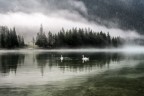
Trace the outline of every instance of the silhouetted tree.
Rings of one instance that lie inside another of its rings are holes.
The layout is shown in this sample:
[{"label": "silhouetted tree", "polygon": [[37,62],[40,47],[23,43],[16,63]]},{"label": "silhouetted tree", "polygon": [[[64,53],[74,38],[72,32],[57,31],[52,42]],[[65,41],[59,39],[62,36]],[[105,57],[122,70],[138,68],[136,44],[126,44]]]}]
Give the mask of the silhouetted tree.
[{"label": "silhouetted tree", "polygon": [[16,32],[15,28],[11,29],[10,29],[6,26],[0,26],[0,48],[13,48],[24,47],[25,46],[24,39],[22,36],[18,36],[16,33]]},{"label": "silhouetted tree", "polygon": [[40,29],[41,31],[37,34],[36,45],[40,46],[38,47],[51,48],[60,48],[64,47],[69,48],[88,47],[118,47],[122,45],[122,39],[119,37],[111,37],[109,33],[105,33],[101,31],[102,32],[94,32],[90,29],[81,29],[73,28],[69,30],[65,30],[62,28],[63,29],[58,32],[58,33],[53,35],[51,32],[49,32],[47,38],[44,32],[42,30],[42,25]]},{"label": "silhouetted tree", "polygon": [[37,32],[36,43],[34,43],[40,47],[44,47],[42,48],[47,47],[48,43],[47,42],[47,38],[44,32],[43,31],[43,26],[41,24],[40,31],[38,34]]}]

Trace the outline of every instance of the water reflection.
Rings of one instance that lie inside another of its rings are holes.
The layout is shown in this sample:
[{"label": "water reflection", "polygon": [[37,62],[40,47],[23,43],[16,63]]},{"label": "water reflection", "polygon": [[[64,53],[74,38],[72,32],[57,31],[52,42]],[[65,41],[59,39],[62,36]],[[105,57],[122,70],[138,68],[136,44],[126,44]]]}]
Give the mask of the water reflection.
[{"label": "water reflection", "polygon": [[61,54],[59,53],[39,53],[41,54],[36,54],[36,58],[38,66],[41,68],[42,75],[44,70],[44,69],[48,64],[48,66],[50,69],[54,67],[58,67],[60,69],[64,72],[66,71],[64,70],[74,71],[72,72],[81,71],[90,71],[94,68],[96,67],[97,68],[102,68],[106,66],[107,66],[108,69],[110,62],[117,62],[121,60],[122,59],[122,55],[117,53],[109,54],[111,53],[98,53],[94,54],[86,53],[87,56],[89,56],[89,61],[83,63],[82,58],[81,60],[82,53],[67,53],[63,54],[64,58],[63,62],[61,62],[60,58]]},{"label": "water reflection", "polygon": [[[86,79],[82,76],[89,76],[93,74],[99,74],[104,71],[113,69],[120,68],[127,64],[128,61],[132,62],[134,61],[131,59],[139,59],[139,58],[128,56],[123,55],[125,54],[116,53],[67,53],[47,52],[42,52],[44,53],[36,52],[31,52],[33,53],[19,54],[21,53],[1,54],[0,57],[0,72],[2,75],[0,74],[0,86],[6,86],[4,85],[13,86],[18,86],[37,85],[43,85],[48,83],[51,84],[51,82],[54,82],[66,80],[77,77],[81,79]],[[82,61],[82,56],[83,54],[87,57],[89,57],[89,61],[84,63]],[[62,54],[64,58],[63,62],[61,62],[60,57]],[[137,62],[134,62],[135,63],[137,64]],[[139,56],[142,57],[144,56]]]},{"label": "water reflection", "polygon": [[[88,92],[84,90],[96,88],[96,90],[91,91],[94,92],[100,88],[101,93],[110,92],[111,94],[111,88],[114,88],[115,85],[118,90],[120,86],[124,86],[122,87],[125,88],[119,91],[122,92],[127,88],[127,84],[128,82],[130,86],[131,85],[135,84],[135,86],[131,86],[135,89],[133,90],[138,89],[141,84],[138,82],[142,82],[140,80],[136,79],[136,83],[132,81],[131,83],[131,78],[137,78],[141,77],[143,78],[144,74],[144,62],[143,57],[144,59],[144,54],[130,54],[110,53],[68,53],[46,52],[40,53],[36,52],[33,52],[24,54],[17,53],[14,53],[0,54],[0,96],[7,94],[7,96],[23,96],[23,94],[30,96],[47,96],[47,94],[52,94],[50,93],[57,94],[53,96],[58,96],[60,89],[63,93],[59,95],[66,96],[76,96],[73,94],[69,95],[69,92],[74,93],[79,93],[78,96],[84,92]],[[89,61],[84,63],[82,61],[82,56],[83,54],[87,57],[89,57]],[[63,62],[61,62],[60,57],[62,54],[64,58]],[[110,87],[110,90],[106,91],[107,90],[105,84],[109,90]],[[130,80],[128,80],[129,78],[130,76]],[[127,80],[124,78],[128,78]],[[112,84],[111,85],[107,85],[108,84]],[[119,85],[117,88],[117,84]],[[89,95],[85,95],[83,96],[87,96]],[[2,75],[5,74],[7,75]],[[143,79],[141,80],[144,81]],[[140,95],[135,95],[138,96]]]},{"label": "water reflection", "polygon": [[3,73],[9,73],[10,71],[14,71],[16,74],[17,68],[17,67],[21,65],[22,64],[24,64],[24,61],[25,55],[21,54],[4,54],[0,55],[0,72]]},{"label": "water reflection", "polygon": [[[37,65],[39,69],[40,67],[42,75],[44,73],[44,69],[45,69],[47,65],[49,69],[55,68],[56,67],[60,69],[61,69],[64,73],[66,69],[67,70],[75,72],[80,71],[90,71],[94,68],[102,68],[106,66],[107,66],[108,69],[109,67],[110,62],[117,62],[123,59],[122,55],[117,53],[110,54],[110,53],[96,53],[91,54],[89,53],[85,53],[87,57],[88,55],[90,60],[87,62],[83,62],[81,58],[81,57],[83,53],[63,53],[64,59],[62,63],[60,59],[59,59],[61,55],[60,53],[45,53],[27,54],[30,56],[26,56],[29,62],[25,61],[25,56],[26,54],[14,54],[10,53],[12,54],[1,54],[0,57],[0,72],[3,73],[10,73],[8,72],[12,71],[16,73],[17,68],[21,67],[20,66],[24,67],[28,64],[29,65],[35,64],[34,65],[38,64]],[[36,63],[35,61],[36,59]]]}]

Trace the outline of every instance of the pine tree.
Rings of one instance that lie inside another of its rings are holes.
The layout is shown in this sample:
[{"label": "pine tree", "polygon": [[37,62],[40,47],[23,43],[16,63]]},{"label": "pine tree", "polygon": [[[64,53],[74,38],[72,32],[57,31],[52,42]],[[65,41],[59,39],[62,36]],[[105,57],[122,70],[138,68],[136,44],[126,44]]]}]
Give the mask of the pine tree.
[{"label": "pine tree", "polygon": [[[41,26],[40,30],[42,30],[37,34],[37,38],[36,43],[39,47],[42,47],[47,48],[45,47],[52,48],[64,48],[62,47],[70,48],[87,47],[117,47],[121,45],[122,45],[122,39],[119,37],[114,37],[112,38],[108,32],[107,34],[101,31],[102,32],[93,32],[92,30],[88,29],[80,29],[74,28],[66,31],[63,29],[58,32],[58,33],[53,35],[51,32],[49,32],[47,37],[46,38],[45,34],[42,29],[43,29]],[[47,38],[47,43],[46,41]]]},{"label": "pine tree", "polygon": [[40,31],[38,34],[37,32],[36,43],[34,43],[40,47],[46,48],[48,46],[47,43],[47,38],[44,32],[43,31],[43,26],[41,24]]},{"label": "pine tree", "polygon": [[18,39],[21,39],[17,37],[19,36],[17,36],[15,28],[11,29],[10,29],[6,26],[1,26],[0,29],[0,48],[12,48],[23,47],[25,45],[24,42],[24,38],[22,38],[21,42],[22,40],[22,44],[21,45]]}]

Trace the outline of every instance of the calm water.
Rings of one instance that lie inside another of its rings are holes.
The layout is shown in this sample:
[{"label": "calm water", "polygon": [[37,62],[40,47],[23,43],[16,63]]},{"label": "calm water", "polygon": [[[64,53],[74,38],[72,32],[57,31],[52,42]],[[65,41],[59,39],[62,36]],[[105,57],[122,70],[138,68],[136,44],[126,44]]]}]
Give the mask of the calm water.
[{"label": "calm water", "polygon": [[[0,96],[144,96],[144,54],[126,54],[119,52],[112,52],[114,53],[108,52],[109,53],[103,52],[74,52],[70,53],[54,52],[41,52],[31,51],[29,52],[6,52],[0,53]],[[84,62],[81,60],[83,54],[91,59],[90,61]],[[64,60],[62,61],[59,60],[61,54],[64,56]]]}]

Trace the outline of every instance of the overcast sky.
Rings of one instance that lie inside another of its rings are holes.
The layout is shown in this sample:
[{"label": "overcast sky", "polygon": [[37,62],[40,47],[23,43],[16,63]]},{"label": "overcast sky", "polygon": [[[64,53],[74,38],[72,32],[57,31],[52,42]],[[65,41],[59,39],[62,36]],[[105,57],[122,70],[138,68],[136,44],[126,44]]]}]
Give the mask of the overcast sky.
[{"label": "overcast sky", "polygon": [[[125,31],[120,28],[119,29],[119,24],[114,22],[109,21],[109,25],[113,26],[109,28],[104,25],[102,25],[89,19],[85,17],[90,15],[89,14],[88,10],[89,11],[85,2],[78,0],[0,0],[0,25],[5,25],[10,27],[14,27],[15,26],[18,33],[24,35],[27,40],[29,41],[31,40],[31,36],[36,36],[36,34],[39,30],[40,25],[43,24],[43,25],[45,32],[48,32],[49,30],[53,32],[55,32],[59,31],[62,27],[66,29],[69,29],[75,27],[85,28],[90,28],[98,32],[98,31],[111,32],[109,33],[113,36],[134,37],[139,37],[139,35],[136,30],[130,30],[132,29],[125,30]],[[116,0],[122,2],[127,6],[131,6],[131,1],[133,0]],[[124,32],[127,31],[127,33]],[[88,1],[91,2],[90,0]],[[105,1],[107,0],[102,0]],[[112,0],[108,0],[110,1]]]}]

